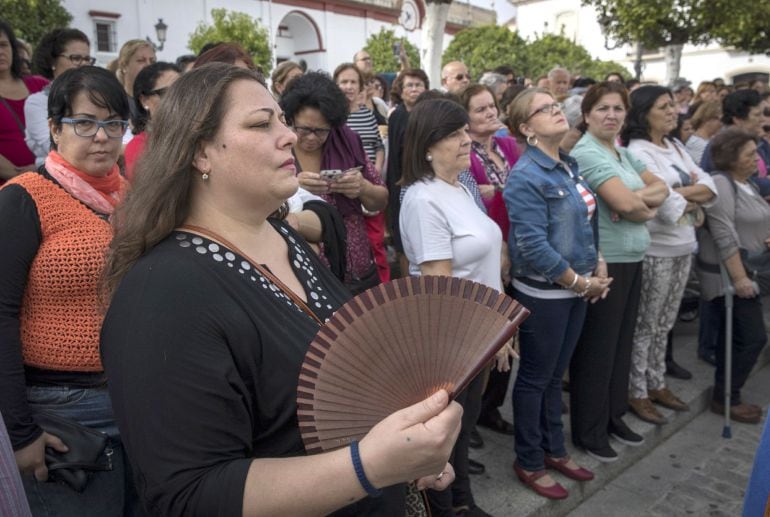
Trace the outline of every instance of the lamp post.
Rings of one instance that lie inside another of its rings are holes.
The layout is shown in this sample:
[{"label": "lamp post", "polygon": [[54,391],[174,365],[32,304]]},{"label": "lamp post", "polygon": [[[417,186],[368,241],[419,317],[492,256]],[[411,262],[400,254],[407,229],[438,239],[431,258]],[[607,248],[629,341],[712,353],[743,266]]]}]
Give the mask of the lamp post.
[{"label": "lamp post", "polygon": [[166,40],[168,26],[164,23],[162,18],[159,18],[157,23],[154,26],[156,33],[156,38],[160,43],[159,45],[155,44],[149,36],[145,38],[153,47],[157,51],[162,51]]}]

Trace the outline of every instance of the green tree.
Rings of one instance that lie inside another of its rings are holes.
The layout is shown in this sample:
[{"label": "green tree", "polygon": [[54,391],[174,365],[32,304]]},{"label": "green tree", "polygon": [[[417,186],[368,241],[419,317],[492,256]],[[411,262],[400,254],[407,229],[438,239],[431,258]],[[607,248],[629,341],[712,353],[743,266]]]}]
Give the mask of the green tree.
[{"label": "green tree", "polygon": [[34,46],[38,43],[44,34],[56,28],[67,28],[72,20],[72,16],[61,4],[60,0],[0,0],[0,16],[10,24],[16,36],[22,38]]},{"label": "green tree", "polygon": [[394,31],[382,27],[379,32],[370,36],[367,40],[364,49],[369,53],[372,58],[375,73],[396,72],[400,71],[400,66],[397,53],[394,50],[394,45],[398,43],[405,46],[406,53],[411,67],[415,68],[420,66],[420,62],[418,49],[411,43],[407,40],[402,38],[397,38]]},{"label": "green tree", "polygon": [[585,48],[562,35],[548,34],[539,37],[527,45],[526,50],[530,66],[526,74],[533,79],[546,74],[549,70],[558,65],[568,69],[571,74],[589,77],[599,80],[603,79],[606,74],[612,71],[620,72],[625,75],[629,74],[628,70],[623,66],[615,62],[594,59]]},{"label": "green tree", "polygon": [[[708,24],[713,27],[712,31],[721,44],[734,47],[752,53],[770,53],[770,5],[766,2],[749,2],[741,3],[740,8],[735,8],[734,0],[712,0],[709,5],[709,9],[706,13]],[[730,12],[729,20],[719,20],[720,13]]]},{"label": "green tree", "polygon": [[592,6],[596,9],[599,21],[607,35],[619,43],[630,44],[639,43],[645,48],[652,49],[664,47],[667,66],[667,77],[670,83],[679,76],[682,47],[686,44],[703,44],[716,40],[722,44],[751,52],[765,52],[770,50],[770,27],[767,21],[770,17],[770,4],[766,1],[750,2],[737,2],[733,0],[582,0],[583,4]]},{"label": "green tree", "polygon": [[260,67],[265,75],[270,73],[272,62],[272,56],[267,29],[257,20],[245,13],[227,10],[223,9],[212,9],[211,16],[214,23],[210,25],[200,21],[194,32],[190,34],[188,46],[193,52],[198,53],[205,44],[212,42],[234,42],[240,44],[251,56],[255,64]]},{"label": "green tree", "polygon": [[473,78],[478,78],[483,72],[502,65],[512,66],[517,73],[530,68],[530,64],[525,41],[516,33],[504,27],[491,25],[471,27],[458,32],[448,46],[442,57],[442,65],[455,60],[465,63]]}]

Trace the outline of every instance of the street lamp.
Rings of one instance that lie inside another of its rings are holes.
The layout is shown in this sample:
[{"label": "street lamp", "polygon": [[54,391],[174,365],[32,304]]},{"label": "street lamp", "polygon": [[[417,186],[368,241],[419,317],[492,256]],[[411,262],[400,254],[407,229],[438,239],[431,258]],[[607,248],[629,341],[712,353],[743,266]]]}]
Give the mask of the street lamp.
[{"label": "street lamp", "polygon": [[146,37],[146,39],[153,47],[157,51],[162,51],[166,40],[168,26],[164,23],[162,18],[159,18],[157,23],[154,26],[156,33],[157,40],[161,43],[157,45],[152,41],[150,37]]}]

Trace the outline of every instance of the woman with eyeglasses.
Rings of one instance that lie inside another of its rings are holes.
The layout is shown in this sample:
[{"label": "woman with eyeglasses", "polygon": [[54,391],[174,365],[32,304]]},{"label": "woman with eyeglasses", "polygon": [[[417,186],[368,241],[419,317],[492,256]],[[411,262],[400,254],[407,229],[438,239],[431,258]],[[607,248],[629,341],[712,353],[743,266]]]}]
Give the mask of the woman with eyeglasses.
[{"label": "woman with eyeglasses", "polygon": [[180,77],[180,71],[175,64],[164,62],[157,62],[141,70],[134,81],[134,93],[138,102],[136,114],[132,114],[131,121],[135,137],[126,145],[124,152],[125,164],[125,175],[129,182],[133,180],[134,170],[136,161],[142,154],[146,145],[148,128],[153,112],[156,111],[166,91]]},{"label": "woman with eyeglasses", "polygon": [[360,137],[346,125],[349,101],[330,77],[322,73],[314,72],[303,75],[292,81],[280,100],[287,122],[297,134],[297,140],[293,148],[300,186],[311,193],[319,196],[335,207],[342,217],[347,233],[347,246],[343,251],[346,266],[344,280],[345,285],[355,294],[381,283],[368,237],[362,208],[372,212],[384,209],[387,203],[388,194],[381,178],[365,153]]},{"label": "woman with eyeglasses", "polygon": [[[55,29],[43,36],[33,55],[33,67],[36,72],[49,80],[53,80],[69,69],[83,66],[94,65],[95,59],[90,54],[90,42],[87,36],[80,30],[70,28]],[[36,166],[42,165],[50,150],[50,130],[48,124],[48,107],[49,85],[42,90],[29,96],[24,106],[24,112],[26,123],[25,140],[30,150],[34,153]]]},{"label": "woman with eyeglasses", "polygon": [[[107,247],[113,235],[109,220],[126,187],[117,165],[129,110],[124,90],[111,72],[97,67],[79,67],[63,73],[52,84],[49,96],[49,115],[53,147],[40,170],[22,174],[11,180],[0,190],[0,267],[4,273],[0,277],[0,411],[10,435],[33,515],[43,515],[52,509],[67,515],[137,515],[136,498],[127,471],[99,353],[103,312],[97,296],[97,285],[103,270]],[[57,471],[47,471],[46,450],[65,452],[68,445],[49,428],[42,428],[37,419],[46,413],[107,434],[111,453],[106,449],[95,462],[112,464],[112,470],[90,472],[82,493],[60,481]]]},{"label": "woman with eyeglasses", "polygon": [[565,448],[561,415],[561,382],[582,329],[588,302],[607,297],[612,279],[607,276],[606,264],[599,260],[596,199],[589,185],[582,177],[574,159],[560,151],[559,146],[569,127],[561,106],[545,88],[531,88],[518,95],[509,108],[509,128],[528,145],[509,175],[503,194],[507,206],[510,226],[508,241],[515,298],[532,312],[520,328],[520,364],[513,392],[515,447],[516,458],[513,467],[517,477],[539,495],[551,499],[564,499],[569,493],[545,469],[550,468],[578,481],[593,480],[593,474],[570,458]]},{"label": "woman with eyeglasses", "polygon": [[0,185],[21,172],[34,169],[35,165],[35,156],[25,142],[26,125],[25,121],[24,106],[30,95],[39,92],[48,84],[48,80],[39,76],[22,76],[20,59],[18,51],[19,44],[10,25],[0,18]]}]

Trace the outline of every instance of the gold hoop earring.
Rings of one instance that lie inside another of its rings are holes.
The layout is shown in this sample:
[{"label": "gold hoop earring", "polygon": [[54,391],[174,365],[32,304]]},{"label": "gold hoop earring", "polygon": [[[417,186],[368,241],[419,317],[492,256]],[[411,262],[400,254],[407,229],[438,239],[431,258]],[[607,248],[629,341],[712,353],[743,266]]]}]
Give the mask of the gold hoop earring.
[{"label": "gold hoop earring", "polygon": [[526,140],[527,144],[531,146],[536,146],[538,143],[537,137],[535,135],[531,135],[526,138]]}]

